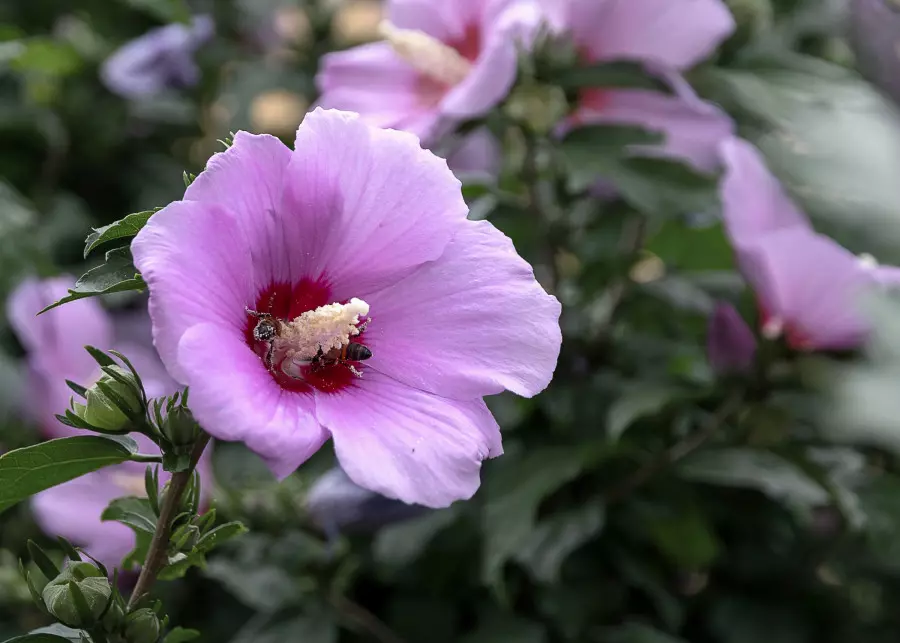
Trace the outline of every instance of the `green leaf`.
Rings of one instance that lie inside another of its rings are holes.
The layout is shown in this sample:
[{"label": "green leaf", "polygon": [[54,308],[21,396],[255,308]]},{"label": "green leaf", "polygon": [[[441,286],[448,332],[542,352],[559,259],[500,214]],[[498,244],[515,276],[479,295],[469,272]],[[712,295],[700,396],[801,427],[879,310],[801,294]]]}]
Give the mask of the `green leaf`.
[{"label": "green leaf", "polygon": [[459,518],[459,511],[455,506],[447,509],[430,512],[415,518],[382,528],[375,537],[372,554],[376,563],[392,568],[399,569],[410,565],[421,555],[436,536]]},{"label": "green leaf", "polygon": [[683,221],[673,219],[664,221],[660,227],[648,240],[645,249],[661,258],[669,270],[688,271],[707,271],[732,269],[734,265],[733,252],[724,231],[724,226],[719,223],[703,227],[694,227],[686,225]]},{"label": "green leaf", "polygon": [[77,436],[56,439],[8,452],[0,457],[0,512],[39,492],[104,467],[128,461],[132,453],[119,442],[102,437],[88,436]]},{"label": "green leaf", "polygon": [[195,550],[201,553],[207,553],[229,540],[241,536],[249,531],[242,523],[235,521],[218,526],[201,537],[197,543]]},{"label": "green leaf", "polygon": [[632,622],[613,629],[606,630],[602,639],[605,643],[687,643],[682,639],[678,638],[644,624]]},{"label": "green leaf", "polygon": [[681,477],[700,482],[722,486],[755,489],[775,500],[796,509],[804,509],[829,503],[829,494],[825,489],[810,478],[801,468],[773,452],[741,447],[708,450],[696,452],[677,465],[676,470]]},{"label": "green leaf", "polygon": [[136,497],[122,497],[112,501],[102,513],[101,520],[106,521],[116,521],[126,525],[137,531],[142,531],[151,535],[155,532],[157,521],[155,515],[148,499]]},{"label": "green leaf", "polygon": [[173,557],[168,564],[161,569],[157,576],[159,580],[164,581],[175,580],[181,578],[193,567],[205,568],[206,564],[206,560],[204,554],[195,550],[188,554],[180,553]]},{"label": "green leaf", "polygon": [[606,516],[605,506],[597,500],[578,508],[554,515],[546,520],[539,523],[521,549],[515,554],[515,558],[531,571],[532,575],[538,580],[545,583],[554,583],[558,581],[560,569],[567,557],[584,544],[599,534],[605,524]]},{"label": "green leaf", "polygon": [[630,157],[608,167],[603,173],[603,178],[610,180],[620,192],[623,198],[634,207],[648,215],[667,215],[710,211],[717,207],[718,201],[718,176],[703,174],[678,161],[664,158]]},{"label": "green leaf", "polygon": [[719,542],[705,515],[700,510],[684,508],[675,513],[656,517],[649,523],[649,534],[657,548],[677,566],[682,569],[691,570],[707,568],[718,556],[720,551]]},{"label": "green leaf", "polygon": [[637,126],[617,125],[591,125],[575,129],[568,133],[560,145],[559,150],[569,174],[569,188],[574,191],[584,190],[593,184],[614,165],[627,155],[630,146],[661,144],[664,140],[662,135]]},{"label": "green leaf", "polygon": [[542,500],[579,475],[589,461],[596,456],[595,450],[586,445],[576,448],[547,448],[518,460],[507,460],[487,479],[482,493],[485,500],[483,511],[483,526],[485,541],[482,563],[482,577],[485,582],[498,588],[504,563],[515,556],[532,536],[538,509]]},{"label": "green leaf", "polygon": [[49,626],[32,630],[31,634],[41,634],[54,635],[60,637],[64,640],[79,643],[86,641],[90,643],[90,639],[87,634],[81,630],[71,628],[67,626],[58,623]]},{"label": "green leaf", "polygon": [[458,643],[544,643],[549,640],[546,628],[541,623],[515,616],[503,614],[493,617],[482,624],[473,632],[461,638]]},{"label": "green leaf", "polygon": [[5,643],[57,643],[62,642],[67,643],[71,641],[81,641],[81,639],[74,639],[58,636],[51,634],[42,633],[40,634],[30,634],[18,637],[12,639],[8,639]]},{"label": "green leaf", "polygon": [[565,89],[602,88],[628,88],[652,90],[664,93],[671,93],[670,88],[663,82],[649,73],[641,63],[630,61],[612,61],[571,68],[560,73],[554,80],[560,86]]},{"label": "green leaf", "polygon": [[177,22],[186,23],[190,21],[190,10],[183,0],[123,0],[124,3],[135,9],[141,10],[162,22],[167,23]]},{"label": "green leaf", "polygon": [[113,249],[106,253],[104,264],[90,270],[77,280],[74,288],[69,289],[69,295],[41,310],[39,314],[69,302],[100,295],[133,290],[142,290],[147,286],[134,267],[129,247]]},{"label": "green leaf", "polygon": [[61,573],[59,568],[34,541],[28,540],[26,545],[32,560],[44,576],[49,580],[56,578]]},{"label": "green leaf", "polygon": [[627,388],[613,403],[609,410],[607,421],[607,434],[611,440],[616,441],[637,419],[658,413],[669,404],[683,395],[684,390],[672,386],[644,383]]},{"label": "green leaf", "polygon": [[163,643],[187,643],[188,641],[192,641],[200,637],[201,633],[199,631],[191,629],[187,629],[180,627],[176,627],[167,634],[163,640]]},{"label": "green leaf", "polygon": [[77,51],[71,44],[56,39],[39,37],[23,41],[24,46],[10,64],[11,68],[17,71],[35,73],[48,76],[61,77],[75,73],[82,65],[82,60]]},{"label": "green leaf", "polygon": [[118,239],[133,237],[142,229],[152,215],[162,208],[149,210],[130,214],[111,224],[96,229],[87,237],[84,252],[85,259],[98,246],[107,242]]}]

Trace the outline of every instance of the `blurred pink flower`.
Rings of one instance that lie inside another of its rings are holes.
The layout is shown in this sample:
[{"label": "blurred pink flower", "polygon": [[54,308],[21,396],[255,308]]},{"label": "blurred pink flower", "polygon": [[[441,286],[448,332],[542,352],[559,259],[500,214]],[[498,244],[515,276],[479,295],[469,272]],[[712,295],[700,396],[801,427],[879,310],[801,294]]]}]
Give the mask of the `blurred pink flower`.
[{"label": "blurred pink flower", "polygon": [[570,125],[604,123],[636,125],[664,133],[666,141],[660,153],[688,160],[702,171],[716,168],[718,143],[733,132],[733,125],[729,116],[716,107],[701,100],[679,74],[710,56],[736,27],[727,6],[719,0],[537,0],[553,29],[571,36],[584,63],[624,60],[644,63],[645,67],[670,86],[673,95],[641,89],[590,89],[582,92],[579,106]]},{"label": "blurred pink flower", "polygon": [[[272,137],[238,133],[228,151],[215,155],[180,200],[154,215],[132,244],[136,265],[149,285],[155,345],[172,376],[191,389],[191,408],[202,426],[216,438],[242,441],[265,458],[276,475],[287,476],[332,437],[341,466],[359,486],[408,502],[440,507],[470,496],[478,489],[481,460],[502,453],[499,429],[481,397],[507,390],[530,397],[548,385],[560,350],[559,301],[545,293],[507,238],[487,222],[469,222],[459,183],[442,160],[423,150],[413,135],[368,126],[355,114],[318,109],[307,115],[297,132],[294,152]],[[368,345],[372,358],[352,361],[325,355],[351,343]],[[245,309],[271,314],[279,334],[265,342],[256,337],[259,320]]]},{"label": "blurred pink flower", "polygon": [[731,304],[719,302],[710,317],[707,338],[707,357],[714,372],[721,375],[746,373],[751,369],[756,354],[757,342],[751,330],[735,308]]},{"label": "blurred pink flower", "polygon": [[783,335],[789,345],[798,350],[852,349],[865,340],[869,327],[859,310],[859,298],[864,290],[875,285],[894,286],[900,284],[900,270],[891,266],[879,266],[869,257],[858,257],[831,239],[814,231],[808,219],[791,200],[766,166],[759,152],[745,140],[733,139],[721,144],[722,159],[726,170],[721,189],[724,222],[742,272],[756,293],[760,308],[763,335],[773,338]]},{"label": "blurred pink flower", "polygon": [[528,44],[540,19],[533,0],[468,0],[437,2],[430,0],[387,0],[388,21],[383,30],[388,41],[369,44],[325,55],[317,80],[321,106],[356,111],[372,125],[409,131],[420,137],[427,147],[445,126],[482,115],[498,104],[512,88],[517,72],[517,42]]},{"label": "blurred pink flower", "polygon": [[[17,287],[7,302],[7,313],[10,323],[28,354],[28,396],[23,411],[31,416],[45,437],[55,438],[89,434],[84,431],[63,425],[54,417],[67,409],[74,394],[65,383],[66,378],[87,387],[100,377],[99,367],[84,349],[85,344],[105,350],[116,348],[131,360],[140,374],[149,398],[175,393],[177,385],[168,375],[150,345],[149,327],[145,328],[146,337],[139,336],[129,341],[117,341],[116,335],[134,335],[134,328],[123,328],[123,333],[95,299],[85,299],[67,304],[36,317],[37,311],[65,296],[76,281],[71,277],[63,276],[44,280],[28,279]],[[32,507],[36,520],[46,533],[65,537],[111,568],[117,565],[135,547],[134,531],[120,523],[100,521],[100,516],[111,500],[121,496],[144,495],[144,464],[130,462],[105,468],[38,494],[32,498]],[[142,453],[157,454],[160,449],[148,438],[139,434],[130,434],[138,443]],[[212,478],[208,453],[201,462],[200,471],[206,483]],[[161,471],[161,481],[170,477]],[[209,497],[208,483],[203,495]]]}]

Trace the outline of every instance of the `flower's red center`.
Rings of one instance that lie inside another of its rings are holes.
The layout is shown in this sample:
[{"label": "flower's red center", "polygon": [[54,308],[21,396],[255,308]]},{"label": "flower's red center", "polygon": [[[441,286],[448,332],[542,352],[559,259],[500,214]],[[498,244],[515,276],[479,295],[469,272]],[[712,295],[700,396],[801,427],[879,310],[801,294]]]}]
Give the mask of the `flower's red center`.
[{"label": "flower's red center", "polygon": [[[254,310],[259,313],[268,313],[277,319],[287,322],[293,320],[304,313],[334,302],[329,284],[323,280],[315,281],[304,279],[293,285],[283,282],[274,282],[261,291],[257,297]],[[312,365],[301,368],[302,377],[293,377],[285,373],[281,367],[283,356],[272,363],[271,376],[285,390],[300,392],[309,392],[314,389],[324,392],[333,392],[338,391],[352,384],[357,379],[347,363],[341,362]],[[260,358],[260,367],[267,370],[266,359],[270,346],[269,341],[259,341],[254,338],[254,330],[259,320],[248,313],[245,328],[245,337],[248,345]],[[363,343],[364,332],[354,338],[354,341]],[[358,368],[359,363],[352,363]]]},{"label": "flower's red center", "polygon": [[[469,62],[474,64],[481,52],[481,30],[477,24],[470,24],[464,31],[461,37],[445,44],[454,49]],[[417,80],[417,91],[420,102],[426,108],[436,107],[447,93],[451,90],[452,86],[421,73]]]},{"label": "flower's red center", "polygon": [[794,350],[803,351],[807,351],[814,348],[810,339],[807,333],[793,324],[781,318],[777,318],[769,313],[765,306],[761,302],[758,304],[760,312],[760,320],[761,324],[764,329],[768,326],[777,323],[781,325],[781,333],[784,338],[787,345]]},{"label": "flower's red center", "polygon": [[[585,88],[578,91],[577,107],[575,112],[572,117],[572,124],[576,126],[584,125],[590,114],[596,114],[604,111],[609,102],[609,90],[601,88]],[[596,62],[587,49],[582,48],[578,52],[578,57],[582,65],[589,65]]]}]

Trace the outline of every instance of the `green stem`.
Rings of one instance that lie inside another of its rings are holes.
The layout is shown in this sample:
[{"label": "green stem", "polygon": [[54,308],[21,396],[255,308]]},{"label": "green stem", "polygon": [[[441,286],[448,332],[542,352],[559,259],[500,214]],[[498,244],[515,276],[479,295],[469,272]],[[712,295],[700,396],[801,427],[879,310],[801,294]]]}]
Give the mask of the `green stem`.
[{"label": "green stem", "polygon": [[178,513],[183,495],[190,482],[197,463],[210,439],[209,434],[203,433],[195,446],[191,456],[191,463],[187,470],[174,473],[170,481],[168,489],[164,497],[156,527],[147,556],[128,604],[128,611],[134,609],[143,596],[149,592],[153,585],[160,570],[165,566],[173,519]]}]

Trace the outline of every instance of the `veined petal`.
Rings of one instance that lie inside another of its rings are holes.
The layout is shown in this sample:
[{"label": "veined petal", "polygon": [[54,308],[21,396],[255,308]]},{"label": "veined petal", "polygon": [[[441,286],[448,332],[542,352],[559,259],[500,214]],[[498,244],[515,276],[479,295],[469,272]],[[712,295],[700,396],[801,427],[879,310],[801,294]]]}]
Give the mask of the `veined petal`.
[{"label": "veined petal", "polygon": [[561,343],[559,320],[561,309],[559,302],[544,291],[534,278],[532,268],[517,255],[510,240],[487,222],[468,222],[453,239],[440,259],[425,265],[404,280],[368,297],[373,321],[365,337],[374,355],[367,363],[371,368],[416,388],[456,399],[469,399],[508,390],[523,396],[534,396],[548,385],[556,365]]},{"label": "veined petal", "polygon": [[238,132],[234,137],[233,143],[226,151],[211,156],[204,170],[186,190],[184,199],[218,206],[232,214],[248,244],[253,263],[260,278],[266,283],[272,279],[288,279],[286,250],[283,244],[283,231],[276,213],[281,203],[285,175],[291,156],[291,150],[275,137]]},{"label": "veined petal", "polygon": [[498,39],[487,44],[466,78],[447,93],[440,105],[442,113],[457,119],[464,119],[482,115],[501,102],[509,92],[515,82],[517,71],[517,55],[516,44],[513,39]]},{"label": "veined petal", "polygon": [[178,348],[178,359],[191,391],[191,409],[199,424],[214,437],[228,441],[242,440],[252,450],[264,458],[275,475],[280,478],[287,476],[321,447],[329,436],[315,419],[315,407],[312,395],[285,391],[272,379],[256,354],[247,346],[242,335],[231,328],[199,323],[185,332]]},{"label": "veined petal", "polygon": [[448,169],[445,161],[422,149],[415,137],[407,133],[370,128],[355,114],[317,109],[306,117],[297,134],[296,149],[290,165],[283,206],[285,233],[291,244],[292,273],[312,279],[326,278],[336,300],[361,297],[401,278],[423,263],[438,259],[455,231],[465,222],[468,211],[461,194],[459,182]]},{"label": "veined petal", "polygon": [[134,240],[131,247],[136,266],[149,286],[154,343],[167,370],[181,384],[192,385],[178,361],[178,344],[183,334],[195,324],[214,322],[242,333],[247,318],[244,307],[253,303],[257,294],[255,271],[248,242],[237,220],[219,205],[193,201],[175,202],[153,215]]},{"label": "veined petal", "polygon": [[479,487],[481,462],[502,453],[499,428],[482,400],[450,400],[414,389],[377,373],[369,372],[358,385],[333,395],[318,395],[316,401],[317,418],[332,434],[338,459],[342,468],[356,484],[391,498],[432,507],[445,507],[457,500],[470,498]]}]

